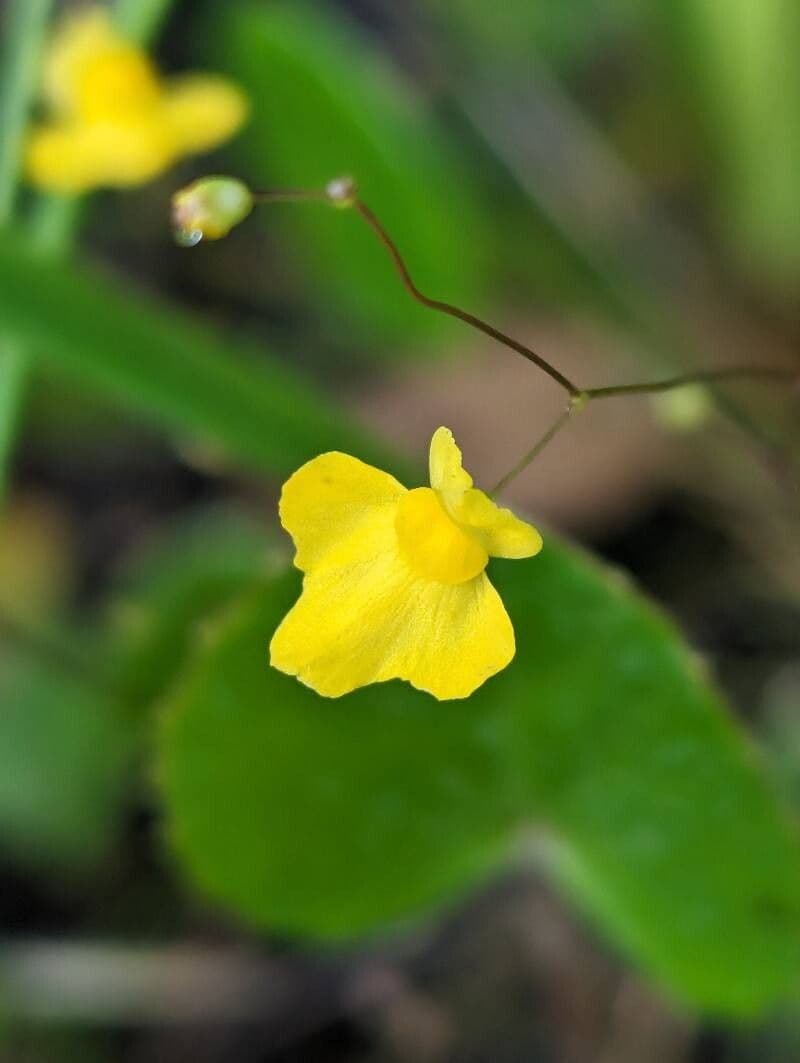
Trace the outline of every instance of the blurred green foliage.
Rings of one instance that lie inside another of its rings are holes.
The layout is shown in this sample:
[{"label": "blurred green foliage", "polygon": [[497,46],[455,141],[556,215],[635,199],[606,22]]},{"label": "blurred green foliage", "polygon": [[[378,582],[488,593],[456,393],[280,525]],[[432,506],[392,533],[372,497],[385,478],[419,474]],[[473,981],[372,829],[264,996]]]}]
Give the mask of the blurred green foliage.
[{"label": "blurred green foliage", "polygon": [[0,854],[54,876],[84,870],[106,855],[117,838],[122,819],[123,796],[128,789],[131,751],[127,721],[115,697],[102,688],[99,674],[96,679],[58,666],[49,656],[41,657],[9,644],[0,644],[0,810]]},{"label": "blurred green foliage", "polygon": [[[213,8],[207,36],[216,63],[246,87],[256,105],[239,153],[242,170],[254,186],[323,187],[334,177],[354,176],[365,201],[375,209],[400,246],[420,287],[456,302],[475,302],[485,284],[490,225],[480,206],[465,163],[424,100],[344,18],[334,21],[320,4],[293,3],[244,4]],[[321,208],[289,206],[264,210],[261,224],[281,234],[287,259],[307,272],[308,297],[329,322],[370,343],[370,357],[378,361],[391,355],[400,343],[404,356],[436,351],[423,339],[461,333],[453,324],[428,313],[403,296],[387,256],[357,218]]]},{"label": "blurred green foliage", "polygon": [[236,352],[230,339],[223,340],[181,314],[125,290],[86,265],[65,269],[60,262],[38,255],[8,233],[0,244],[0,280],[6,296],[0,309],[0,326],[5,334],[37,350],[50,366],[98,392],[105,392],[189,441],[198,438],[253,467],[285,473],[320,451],[337,445],[360,450],[382,461],[387,452],[356,427],[348,417],[326,403],[317,390],[285,364],[261,352]]},{"label": "blurred green foliage", "polygon": [[550,62],[565,72],[575,72],[585,65],[598,45],[614,43],[622,33],[632,31],[642,19],[643,5],[637,0],[562,0],[557,4],[538,4],[523,0],[506,0],[502,5],[490,5],[480,0],[425,0],[429,10],[445,23],[469,55],[499,54],[510,69],[524,67],[535,56]]},{"label": "blurred green foliage", "polygon": [[693,117],[707,147],[711,182],[709,205],[717,223],[720,241],[730,249],[744,275],[785,297],[795,292],[800,278],[800,212],[797,208],[797,176],[800,171],[800,69],[797,62],[797,43],[800,38],[800,8],[794,0],[732,0],[724,4],[715,0],[662,0],[661,6],[675,45],[674,75],[684,80],[680,95],[692,105]]}]

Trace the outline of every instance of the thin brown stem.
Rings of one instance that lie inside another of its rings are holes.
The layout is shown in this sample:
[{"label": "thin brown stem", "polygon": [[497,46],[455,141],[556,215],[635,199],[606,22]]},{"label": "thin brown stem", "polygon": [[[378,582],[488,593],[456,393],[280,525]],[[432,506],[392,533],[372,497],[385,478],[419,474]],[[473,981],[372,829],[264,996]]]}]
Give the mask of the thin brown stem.
[{"label": "thin brown stem", "polygon": [[581,389],[540,355],[527,346],[518,341],[471,313],[451,304],[428,296],[421,292],[411,277],[409,270],[396,244],[372,210],[361,199],[355,199],[352,204],[353,208],[370,227],[388,252],[407,290],[415,300],[427,307],[457,319],[490,337],[526,358],[544,372],[573,397],[581,394]]},{"label": "thin brown stem", "polygon": [[593,399],[613,397],[627,394],[656,393],[695,383],[710,383],[733,379],[800,379],[799,371],[781,367],[736,366],[695,371],[661,381],[582,389],[532,349],[468,311],[425,294],[418,288],[396,243],[372,209],[359,198],[354,184],[347,177],[330,183],[325,189],[279,189],[253,192],[254,202],[261,204],[288,202],[319,202],[354,210],[370,228],[388,253],[405,288],[415,300],[428,308],[455,318],[506,346],[531,362],[567,391],[571,399],[581,398],[583,402]]},{"label": "thin brown stem", "polygon": [[322,189],[276,189],[252,192],[253,202],[260,205],[275,203],[310,202],[329,202],[329,197],[326,191]]},{"label": "thin brown stem", "polygon": [[583,403],[576,403],[570,402],[545,433],[523,457],[513,466],[511,470],[502,477],[489,492],[490,496],[496,496],[513,480],[527,468],[568,422],[573,413],[581,407]]},{"label": "thin brown stem", "polygon": [[359,198],[354,182],[348,178],[340,178],[329,183],[325,189],[279,189],[253,192],[254,201],[260,204],[288,202],[321,202],[340,209],[352,209],[367,224],[389,255],[404,286],[413,299],[428,308],[459,320],[521,355],[546,374],[568,393],[570,400],[566,408],[546,432],[507,474],[496,484],[491,493],[496,494],[528,467],[565,425],[573,414],[592,400],[637,394],[654,394],[694,384],[713,384],[730,380],[745,379],[800,383],[800,372],[795,369],[765,366],[733,366],[698,370],[660,381],[582,389],[532,349],[473,314],[454,305],[428,296],[418,288],[397,245],[372,209]]},{"label": "thin brown stem", "polygon": [[[713,383],[739,379],[800,381],[798,370],[780,367],[733,366],[716,369],[700,370],[660,381],[629,385],[617,385],[585,390],[575,397],[550,428],[511,470],[494,487],[491,494],[496,494],[528,467],[531,463],[568,421],[572,413],[594,400],[636,394],[655,394],[694,384]],[[771,457],[775,456],[770,447]],[[762,438],[762,444],[768,442]]]},{"label": "thin brown stem", "polygon": [[331,182],[326,189],[282,189],[258,191],[253,193],[254,201],[259,204],[308,201],[325,202],[341,209],[353,209],[370,228],[388,253],[406,290],[418,302],[428,308],[457,319],[488,336],[524,357],[538,367],[573,397],[581,394],[581,389],[545,359],[530,348],[475,315],[452,304],[427,296],[418,288],[396,243],[375,214],[358,196],[354,185],[347,178]]},{"label": "thin brown stem", "polygon": [[775,380],[800,381],[800,370],[782,367],[733,366],[716,369],[711,368],[688,373],[660,381],[626,385],[618,385],[587,389],[585,393],[588,399],[606,398],[630,394],[641,394],[662,392],[693,384],[722,382],[726,380],[747,379],[771,381]]}]

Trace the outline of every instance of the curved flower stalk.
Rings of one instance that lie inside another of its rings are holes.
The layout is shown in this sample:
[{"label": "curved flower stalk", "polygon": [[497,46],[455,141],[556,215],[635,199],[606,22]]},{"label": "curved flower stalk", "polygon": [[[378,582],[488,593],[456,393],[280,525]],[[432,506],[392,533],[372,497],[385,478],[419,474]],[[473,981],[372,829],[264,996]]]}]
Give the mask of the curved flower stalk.
[{"label": "curved flower stalk", "polygon": [[[366,224],[386,251],[405,289],[414,300],[429,309],[456,319],[524,357],[563,389],[567,396],[567,403],[554,422],[514,467],[498,481],[491,493],[496,494],[521,473],[569,421],[572,415],[584,409],[591,401],[647,394],[654,395],[701,386],[748,380],[789,384],[795,389],[800,381],[797,367],[786,365],[734,365],[698,369],[660,380],[585,388],[578,385],[538,352],[468,310],[426,294],[417,285],[397,244],[373,210],[362,200],[353,178],[343,177],[332,180],[323,188],[251,190],[238,179],[218,175],[199,179],[173,196],[172,205],[174,233],[179,243],[192,246],[204,238],[220,239],[249,214],[254,205],[276,203],[322,203],[339,210],[352,211]],[[774,449],[770,441],[726,404],[725,411],[761,444],[767,443],[769,452]]]},{"label": "curved flower stalk", "polygon": [[67,17],[54,36],[44,59],[42,93],[48,118],[31,130],[27,143],[26,168],[30,181],[40,188],[59,193],[76,194],[96,188],[134,186],[151,180],[185,155],[206,151],[225,141],[239,129],[247,114],[247,99],[237,87],[223,79],[208,75],[188,75],[164,81],[145,52],[118,34],[105,7],[90,7]]},{"label": "curved flower stalk", "polygon": [[489,678],[507,666],[515,654],[512,622],[485,571],[490,557],[525,558],[539,553],[543,543],[538,531],[474,487],[450,430],[441,426],[433,435],[430,450],[430,486],[409,490],[387,473],[340,452],[325,453],[304,465],[283,485],[279,518],[296,545],[295,565],[304,572],[303,593],[276,631],[270,645],[271,664],[325,696],[336,697],[368,684],[399,678],[441,700],[467,697]]},{"label": "curved flower stalk", "polygon": [[295,565],[305,573],[302,595],[277,629],[270,646],[271,664],[325,696],[336,697],[370,683],[401,678],[441,700],[466,697],[510,662],[515,652],[513,628],[500,599],[484,572],[490,556],[518,558],[534,556],[543,546],[538,532],[492,500],[542,452],[577,412],[595,400],[666,393],[698,385],[748,379],[798,384],[797,367],[749,365],[700,369],[664,380],[586,388],[580,387],[537,352],[467,310],[425,294],[418,288],[398,247],[375,213],[361,199],[351,178],[336,179],[323,188],[252,191],[235,178],[216,176],[201,179],[172,196],[173,224],[178,242],[191,247],[205,237],[219,240],[258,204],[287,202],[318,203],[357,213],[387,251],[407,292],[421,305],[459,320],[526,358],[566,392],[567,402],[553,423],[493,488],[490,496],[474,488],[449,429],[439,428],[431,442],[430,487],[408,490],[391,476],[338,451],[324,454],[304,465],[284,485],[280,506],[281,521],[296,543]]}]

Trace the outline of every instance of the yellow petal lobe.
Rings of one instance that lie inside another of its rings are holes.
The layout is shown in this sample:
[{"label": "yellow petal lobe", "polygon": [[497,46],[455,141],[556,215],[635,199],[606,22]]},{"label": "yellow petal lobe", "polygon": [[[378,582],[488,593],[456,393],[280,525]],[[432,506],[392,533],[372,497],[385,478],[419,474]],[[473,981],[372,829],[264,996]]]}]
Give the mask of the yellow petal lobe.
[{"label": "yellow petal lobe", "polygon": [[430,488],[419,488],[406,493],[399,503],[395,525],[401,554],[414,572],[425,579],[456,585],[471,579],[482,572],[488,562],[488,553],[476,538],[465,533],[449,516],[435,491]]},{"label": "yellow petal lobe", "polygon": [[76,79],[75,90],[75,104],[78,120],[88,123],[102,121],[120,121],[146,115],[160,104],[161,90],[157,74],[147,56],[138,49],[123,43],[86,60]]},{"label": "yellow petal lobe", "polygon": [[335,698],[367,684],[400,678],[441,700],[467,697],[485,681],[508,665],[515,651],[513,628],[499,596],[484,573],[464,583],[446,584],[417,578],[399,555],[389,550],[365,562],[324,567],[320,572],[305,577],[302,596],[277,629],[270,646],[271,665],[295,677],[322,695]]},{"label": "yellow petal lobe", "polygon": [[130,187],[150,180],[173,162],[174,154],[159,125],[151,122],[122,124],[96,123],[88,125],[55,125],[40,127],[32,131],[26,149],[26,170],[31,181],[39,187],[56,192],[79,193],[98,187]]},{"label": "yellow petal lobe", "polygon": [[542,538],[534,527],[518,518],[508,509],[498,507],[488,495],[473,486],[473,480],[462,466],[462,455],[449,428],[439,427],[433,435],[430,450],[430,482],[450,516],[466,534],[476,539],[490,556],[509,558],[523,558],[533,556],[542,549]]},{"label": "yellow petal lobe", "polygon": [[[329,452],[311,460],[294,473],[283,487],[279,506],[280,522],[293,539],[296,548],[295,565],[304,572],[324,563],[334,553],[357,537],[356,551],[366,558],[375,552],[375,547],[386,548],[385,535],[390,534],[389,544],[393,545],[395,537],[393,527],[396,503],[406,493],[406,489],[390,475],[349,455],[338,452]],[[373,541],[377,529],[382,537],[377,545]]]},{"label": "yellow petal lobe", "polygon": [[462,494],[474,485],[471,476],[463,469],[461,452],[455,442],[452,432],[447,427],[439,427],[433,435],[430,446],[429,463],[430,481],[431,487],[439,493],[448,509],[457,503]]},{"label": "yellow petal lobe", "polygon": [[534,527],[515,516],[509,509],[500,507],[483,492],[472,487],[462,495],[454,509],[453,517],[465,531],[479,540],[490,556],[517,559],[533,556],[542,549],[542,540],[540,533]]},{"label": "yellow petal lobe", "polygon": [[98,5],[76,10],[65,17],[47,47],[43,60],[43,94],[46,102],[53,111],[63,116],[73,115],[77,108],[77,91],[81,75],[93,61],[117,49],[121,42],[113,27],[109,11],[106,7]]},{"label": "yellow petal lobe", "polygon": [[248,102],[246,96],[234,85],[221,78],[205,75],[188,75],[168,83],[163,102],[164,118],[181,153],[191,153],[205,151],[215,147],[229,138],[242,126],[248,114]]}]

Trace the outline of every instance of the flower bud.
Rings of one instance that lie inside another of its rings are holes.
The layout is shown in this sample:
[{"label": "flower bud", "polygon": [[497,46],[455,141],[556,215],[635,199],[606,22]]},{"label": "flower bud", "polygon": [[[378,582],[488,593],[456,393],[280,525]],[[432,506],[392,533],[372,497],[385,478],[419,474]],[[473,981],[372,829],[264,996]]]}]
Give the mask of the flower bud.
[{"label": "flower bud", "polygon": [[697,431],[707,423],[713,411],[713,404],[707,389],[700,384],[689,384],[650,397],[652,408],[656,418],[663,428],[678,434],[687,434]]},{"label": "flower bud", "polygon": [[194,246],[203,239],[216,240],[225,237],[231,229],[245,219],[253,208],[253,196],[248,187],[237,179],[225,176],[215,176],[198,179],[172,196],[172,219],[176,240],[184,246]]}]

